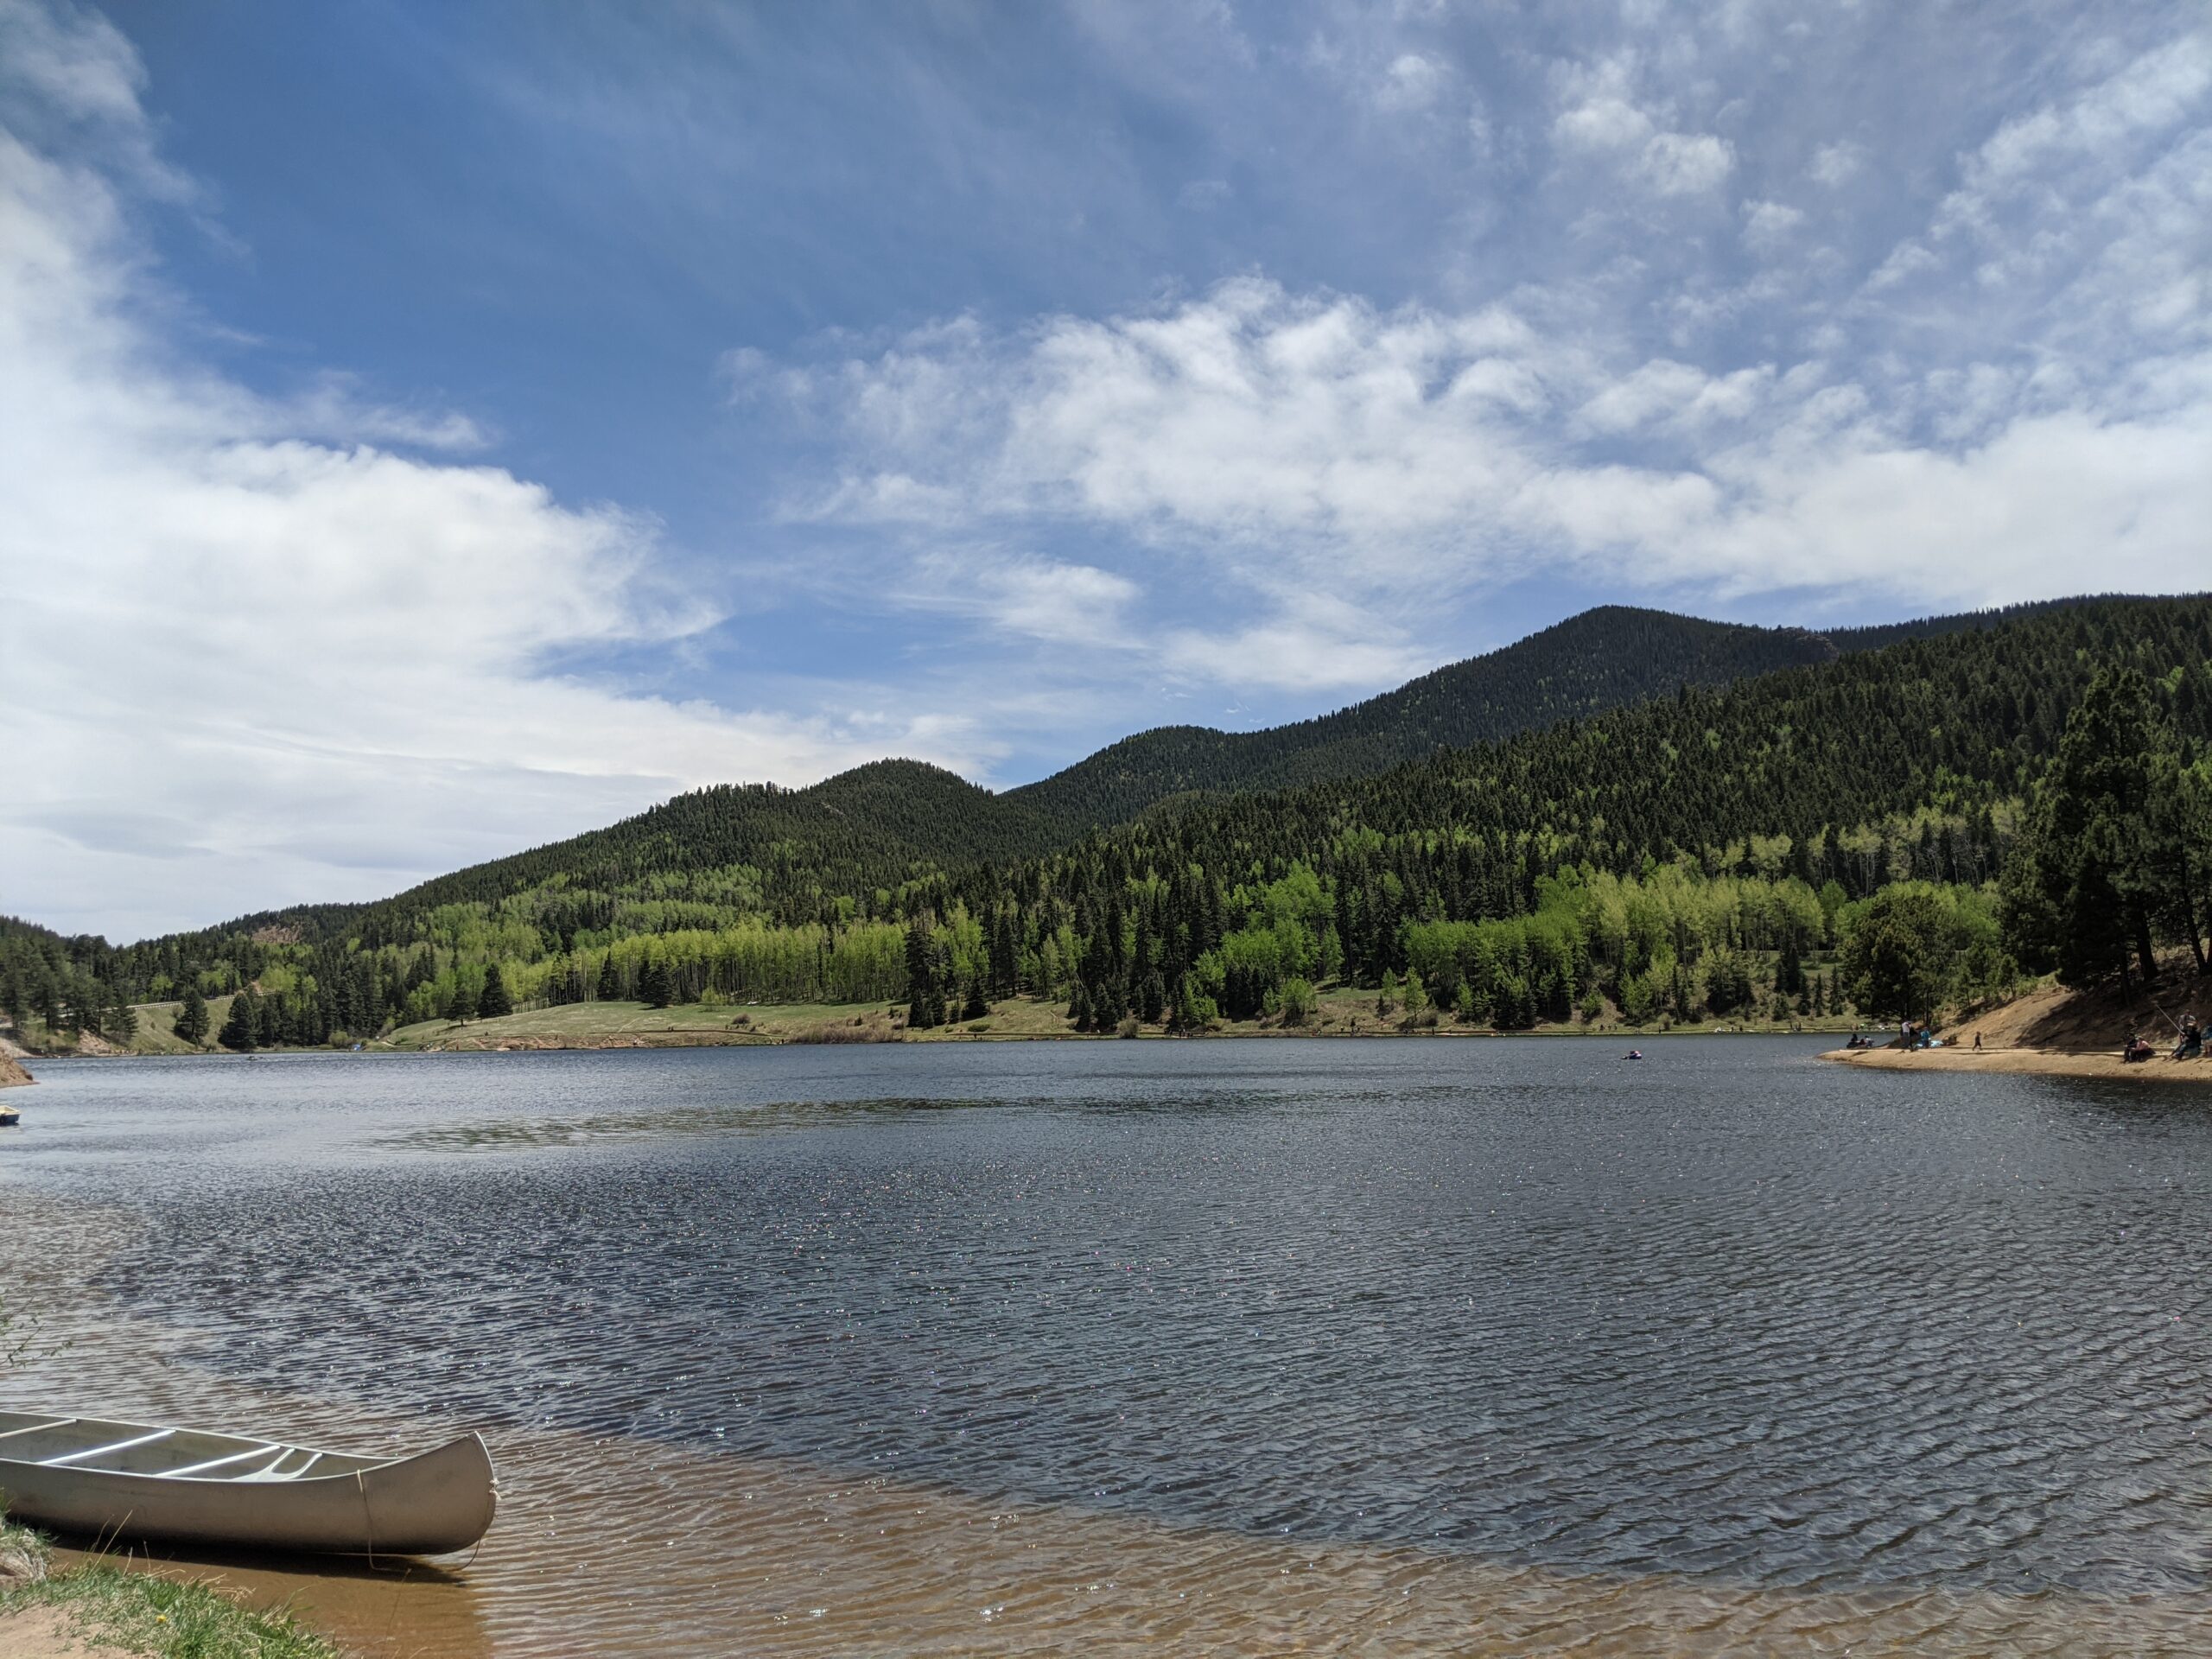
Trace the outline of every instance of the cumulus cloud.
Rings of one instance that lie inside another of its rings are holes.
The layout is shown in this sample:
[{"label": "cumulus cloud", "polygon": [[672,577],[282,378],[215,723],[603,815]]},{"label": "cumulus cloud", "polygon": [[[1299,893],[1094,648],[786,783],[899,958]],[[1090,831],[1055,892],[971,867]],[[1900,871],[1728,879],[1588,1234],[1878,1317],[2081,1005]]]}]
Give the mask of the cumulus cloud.
[{"label": "cumulus cloud", "polygon": [[1788,245],[1807,217],[1802,210],[1784,203],[1760,200],[1744,204],[1744,242],[1752,252],[1768,257]]},{"label": "cumulus cloud", "polygon": [[[1464,313],[1374,306],[1244,278],[1159,312],[1103,320],[1052,318],[1025,333],[997,337],[965,329],[921,372],[912,345],[842,365],[836,378],[861,414],[849,458],[884,470],[855,470],[828,511],[895,524],[902,496],[925,501],[928,524],[1084,523],[1136,537],[1248,585],[1264,620],[1230,634],[1179,634],[1163,648],[1170,662],[1232,664],[1254,683],[1323,684],[1316,663],[1357,664],[1346,683],[1402,662],[1402,623],[1437,595],[1562,567],[1732,595],[1864,582],[1910,583],[1907,605],[1989,602],[2076,587],[2089,549],[2102,585],[2166,588],[2202,557],[2202,524],[2212,521],[2212,362],[2051,410],[2035,385],[1994,372],[1932,372],[1904,387],[1840,378],[1819,362],[1757,363],[1721,372],[1669,359],[1618,363],[1498,307]],[[906,396],[969,411],[955,438],[893,405]],[[1313,613],[1304,597],[1325,589],[1329,606]]]},{"label": "cumulus cloud", "polygon": [[[1751,282],[1662,287],[1656,251],[1471,305],[1395,304],[1246,276],[1148,308],[995,327],[963,316],[807,370],[807,417],[836,435],[836,477],[804,510],[895,533],[1098,537],[1200,572],[1208,592],[1243,595],[1236,624],[1154,630],[1139,647],[1172,672],[1211,671],[1250,685],[1322,684],[1335,664],[1382,676],[1435,613],[1501,582],[1562,572],[1678,598],[1910,584],[1903,607],[1999,601],[2078,588],[2089,556],[2100,586],[2189,586],[2212,502],[2204,441],[2212,404],[2212,295],[2202,234],[2212,214],[2205,33],[2116,49],[2043,104],[1998,107],[1967,147],[1933,158],[1906,236],[1854,249],[1833,200],[1821,200],[1821,246],[1811,247],[1809,203],[1758,194],[1732,204],[1742,245],[1762,266]],[[1552,70],[1543,105],[1555,150],[1656,197],[1719,197],[1736,162],[1690,67],[1646,44]],[[1840,137],[1814,148],[1802,185],[1838,191],[1896,154]],[[1823,308],[1806,272],[1834,272],[1840,301]],[[1637,308],[1671,321],[1655,353]]]},{"label": "cumulus cloud", "polygon": [[[763,774],[799,782],[894,747],[970,763],[972,734],[873,717],[804,721],[627,692],[561,671],[574,652],[679,641],[715,620],[714,613],[657,586],[658,532],[651,518],[607,505],[571,506],[501,468],[441,463],[392,449],[474,449],[485,435],[462,414],[379,406],[335,375],[291,402],[264,400],[181,357],[163,334],[131,225],[138,178],[32,146],[14,98],[0,148],[0,550],[10,600],[0,698],[10,718],[10,782],[0,801],[0,908],[130,936],[288,900],[372,896],[421,875],[608,820],[686,785]],[[10,70],[69,117],[116,129],[95,155],[152,153],[136,96],[141,72],[111,29],[8,5],[10,41],[35,43]]]},{"label": "cumulus cloud", "polygon": [[1576,66],[1563,74],[1563,104],[1553,123],[1553,139],[1563,152],[1609,161],[1630,181],[1661,196],[1689,196],[1711,193],[1726,181],[1736,165],[1732,145],[1714,134],[1670,129],[1633,97],[1635,71],[1631,59],[1618,56],[1592,66]]}]

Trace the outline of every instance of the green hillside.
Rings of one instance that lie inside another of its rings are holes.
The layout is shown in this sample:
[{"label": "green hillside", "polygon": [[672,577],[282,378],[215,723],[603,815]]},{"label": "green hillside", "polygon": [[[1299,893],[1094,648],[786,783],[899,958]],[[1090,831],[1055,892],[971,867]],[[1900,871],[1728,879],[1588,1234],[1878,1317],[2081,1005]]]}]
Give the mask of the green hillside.
[{"label": "green hillside", "polygon": [[1800,629],[1751,627],[1623,607],[1604,607],[1581,613],[1501,650],[1440,669],[1384,694],[1324,716],[1264,730],[1232,734],[1200,727],[1166,727],[1123,740],[1050,778],[1007,793],[1068,834],[1127,821],[1159,800],[1184,792],[1274,789],[1372,775],[1444,748],[1490,741],[1663,695],[1684,684],[1712,684],[1832,658],[1838,652],[1827,639]]},{"label": "green hillside", "polygon": [[[295,912],[120,950],[1,925],[0,1006],[107,1007],[171,995],[188,979],[211,997],[257,982],[250,1007],[261,1040],[318,1040],[501,1003],[912,1001],[920,1021],[1020,991],[1065,1003],[1087,1025],[1210,1007],[1247,1019],[1303,982],[1384,986],[1408,972],[1469,995],[1484,1019],[1557,1018],[1568,1005],[1732,1006],[1736,993],[1806,1000],[1805,962],[1838,963],[1862,907],[1914,881],[1942,890],[1942,927],[1989,984],[2031,958],[2114,964],[2112,944],[2068,956],[2092,911],[2127,917],[2137,938],[2202,946],[2194,836],[2212,733],[2212,600],[2091,601],[1826,638],[1600,611],[1525,643],[1518,682],[1480,658],[1350,711],[1224,748],[1203,733],[1106,752],[1055,798],[1041,786],[998,798],[931,766],[884,761],[800,791],[749,785],[691,793],[612,828],[456,874],[376,905]],[[2084,808],[2030,836],[2037,797],[2092,685],[2104,687],[2091,757],[2061,768],[2073,777],[2141,772],[2116,830],[2082,830]],[[1612,697],[1617,706],[1382,767],[1379,759],[1413,737]],[[2158,853],[2088,888],[2059,867],[2088,847],[2151,845],[2139,825],[2171,821]],[[1999,933],[1995,880],[2010,868],[2050,906],[2088,910]],[[1664,658],[1674,690],[1620,705],[1644,681],[1599,658]],[[1312,771],[1323,779],[1230,791],[1205,780]],[[1722,672],[1764,654],[1803,659],[1758,675]],[[2145,760],[2103,765],[2096,746]]]},{"label": "green hillside", "polygon": [[1617,605],[1593,608],[1497,651],[1444,667],[1390,691],[1325,716],[1251,733],[1229,733],[1200,727],[1166,727],[1128,738],[1044,780],[1008,791],[1007,798],[1032,809],[1065,836],[1129,820],[1160,801],[1185,793],[1274,790],[1372,776],[1442,750],[1490,742],[1672,694],[1683,685],[1713,686],[1917,639],[1979,630],[2092,601],[2062,600],[1847,630],[1754,627]]}]

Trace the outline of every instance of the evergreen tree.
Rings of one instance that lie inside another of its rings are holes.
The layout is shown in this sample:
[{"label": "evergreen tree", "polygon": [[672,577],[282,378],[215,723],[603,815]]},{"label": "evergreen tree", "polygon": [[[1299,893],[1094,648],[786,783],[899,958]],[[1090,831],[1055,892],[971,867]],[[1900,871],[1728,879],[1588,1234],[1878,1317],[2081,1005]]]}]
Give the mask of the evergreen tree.
[{"label": "evergreen tree", "polygon": [[1140,986],[1136,1011],[1140,1019],[1147,1023],[1159,1023],[1165,1016],[1167,998],[1165,982],[1160,972],[1155,969],[1146,974]]},{"label": "evergreen tree", "polygon": [[638,990],[639,998],[649,1007],[664,1008],[671,1005],[674,994],[668,967],[663,957],[657,952],[647,958],[639,975]]},{"label": "evergreen tree", "polygon": [[255,1003],[257,999],[249,991],[241,991],[233,997],[218,1039],[221,1046],[239,1052],[253,1052],[258,1046],[258,1024]]},{"label": "evergreen tree", "polygon": [[1788,995],[1800,995],[1805,989],[1805,976],[1796,929],[1792,928],[1785,935],[1777,965],[1775,985],[1777,992]]},{"label": "evergreen tree", "polygon": [[444,1016],[454,1023],[465,1023],[475,1015],[477,1011],[477,998],[466,980],[457,982],[447,1002]]},{"label": "evergreen tree", "polygon": [[905,947],[909,988],[908,1027],[918,1030],[934,1028],[943,1022],[945,991],[938,978],[938,954],[926,921],[918,918],[906,929]]},{"label": "evergreen tree", "polygon": [[604,1003],[621,1000],[621,985],[613,952],[610,950],[605,956],[596,981],[595,999]]},{"label": "evergreen tree", "polygon": [[2128,970],[2131,957],[2145,983],[2157,978],[2153,926],[2187,899],[2189,849],[2175,830],[2182,768],[2173,736],[2139,669],[2121,667],[2099,671],[2067,721],[2051,769],[2039,792],[2032,836],[2021,855],[2024,866],[2006,886],[2011,949],[2026,963],[2055,966],[2063,984],[2082,987]]},{"label": "evergreen tree", "polygon": [[1707,1007],[1716,1015],[1725,1015],[1746,1006],[1753,997],[1750,968],[1740,955],[1731,949],[1714,951],[1707,960]]},{"label": "evergreen tree", "polygon": [[195,979],[188,978],[184,985],[179,1009],[172,1028],[178,1038],[195,1046],[205,1046],[211,1023],[208,1008]]},{"label": "evergreen tree", "polygon": [[480,1018],[491,1019],[510,1014],[513,1012],[513,1004],[498,963],[487,965],[484,985],[479,996],[477,1011]]}]

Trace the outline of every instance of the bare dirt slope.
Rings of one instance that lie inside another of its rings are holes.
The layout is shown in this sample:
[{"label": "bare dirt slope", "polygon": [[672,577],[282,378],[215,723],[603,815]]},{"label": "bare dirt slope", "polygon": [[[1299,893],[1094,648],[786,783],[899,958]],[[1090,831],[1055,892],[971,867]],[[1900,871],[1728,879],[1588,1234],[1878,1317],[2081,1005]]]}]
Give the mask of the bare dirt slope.
[{"label": "bare dirt slope", "polygon": [[[2126,997],[2115,988],[2076,992],[2053,986],[2031,993],[1944,1031],[1945,1048],[1910,1052],[1889,1046],[1866,1051],[1834,1051],[1829,1058],[1873,1069],[1943,1071],[1971,1071],[2108,1077],[2212,1083],[2212,1060],[2175,1061],[2169,1058],[2179,1020],[2193,1011],[2202,1022],[2212,1023],[2212,980],[2196,976],[2193,962],[2184,957],[2166,964],[2159,984]],[[2158,1058],[2129,1065],[2119,1058],[2124,1043],[2139,1033],[2158,1046]]]}]

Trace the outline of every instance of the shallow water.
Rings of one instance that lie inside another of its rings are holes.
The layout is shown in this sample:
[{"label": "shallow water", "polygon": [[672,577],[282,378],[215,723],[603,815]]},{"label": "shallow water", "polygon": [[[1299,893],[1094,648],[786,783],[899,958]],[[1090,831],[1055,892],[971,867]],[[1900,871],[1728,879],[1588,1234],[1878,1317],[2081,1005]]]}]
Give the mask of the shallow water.
[{"label": "shallow water", "polygon": [[1662,1041],[1636,1066],[1601,1043],[1551,1040],[1031,1045],[73,1063],[45,1067],[20,1135],[0,1141],[0,1205],[45,1252],[47,1332],[77,1343],[23,1382],[118,1412],[288,1423],[344,1443],[482,1427],[503,1466],[503,1517],[479,1556],[441,1583],[349,1580],[309,1589],[318,1617],[395,1652],[974,1651],[1160,1645],[1272,1650],[1729,1652],[1751,1644],[1901,1651],[2202,1652],[2211,1642],[2212,1354],[2200,1285],[2212,1258],[2212,1090],[1852,1072],[1814,1061],[1810,1039]]}]

